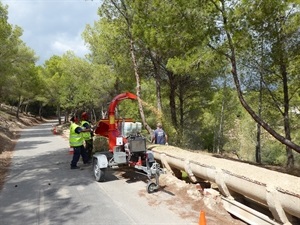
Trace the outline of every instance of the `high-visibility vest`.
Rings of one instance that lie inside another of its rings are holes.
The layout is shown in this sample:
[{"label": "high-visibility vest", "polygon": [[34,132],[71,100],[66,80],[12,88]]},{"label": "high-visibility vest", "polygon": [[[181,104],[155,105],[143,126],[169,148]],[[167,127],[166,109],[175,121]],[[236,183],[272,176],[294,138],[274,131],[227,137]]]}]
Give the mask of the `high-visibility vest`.
[{"label": "high-visibility vest", "polygon": [[[90,140],[91,138],[91,133],[89,132],[82,132],[82,136],[84,139],[85,140]],[[84,123],[85,125],[87,123],[90,127],[90,123],[87,121],[83,121],[85,120],[81,121],[81,127],[85,128],[84,127]]]},{"label": "high-visibility vest", "polygon": [[84,140],[81,134],[82,133],[78,134],[75,131],[77,127],[80,127],[75,123],[71,123],[70,128],[69,143],[71,147],[75,147],[83,145],[83,142]]}]

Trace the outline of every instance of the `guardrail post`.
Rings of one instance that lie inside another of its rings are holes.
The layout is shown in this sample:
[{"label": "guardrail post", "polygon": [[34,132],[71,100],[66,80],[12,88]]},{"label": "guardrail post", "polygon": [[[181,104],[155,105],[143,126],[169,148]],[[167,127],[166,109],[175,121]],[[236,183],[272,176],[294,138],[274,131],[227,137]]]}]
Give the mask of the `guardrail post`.
[{"label": "guardrail post", "polygon": [[216,168],[215,175],[215,179],[216,183],[218,186],[218,188],[222,194],[230,199],[234,199],[231,195],[224,180],[224,176],[226,176],[226,174],[224,174],[222,170],[218,168]]},{"label": "guardrail post", "polygon": [[173,175],[174,175],[174,173],[170,166],[169,165],[166,159],[166,155],[164,154],[160,154],[160,156],[162,164],[167,170],[169,172]]},{"label": "guardrail post", "polygon": [[189,160],[185,160],[184,168],[186,173],[187,173],[190,180],[194,183],[198,182],[197,181],[197,179],[194,175],[190,167],[190,163]]},{"label": "guardrail post", "polygon": [[278,192],[274,186],[268,185],[267,184],[266,191],[266,198],[269,209],[276,220],[281,222],[285,225],[291,225],[284,211],[278,198]]}]

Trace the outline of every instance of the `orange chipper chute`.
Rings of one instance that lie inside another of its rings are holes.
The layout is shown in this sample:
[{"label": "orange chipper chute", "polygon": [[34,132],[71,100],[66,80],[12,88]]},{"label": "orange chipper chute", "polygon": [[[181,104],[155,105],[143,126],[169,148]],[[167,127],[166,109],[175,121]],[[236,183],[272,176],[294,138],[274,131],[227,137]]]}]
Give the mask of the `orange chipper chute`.
[{"label": "orange chipper chute", "polygon": [[113,152],[113,150],[116,145],[116,139],[120,134],[120,133],[116,125],[115,110],[116,107],[120,101],[128,99],[136,100],[137,96],[129,92],[125,92],[116,96],[111,102],[109,106],[109,114],[108,119],[101,119],[99,122],[97,127],[95,131],[96,134],[109,138],[109,151]]}]

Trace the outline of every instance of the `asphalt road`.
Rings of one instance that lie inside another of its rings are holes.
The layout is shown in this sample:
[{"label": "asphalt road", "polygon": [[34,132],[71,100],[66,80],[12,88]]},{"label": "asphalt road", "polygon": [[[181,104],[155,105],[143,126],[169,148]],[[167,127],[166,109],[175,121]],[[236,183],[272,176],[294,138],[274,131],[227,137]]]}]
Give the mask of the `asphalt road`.
[{"label": "asphalt road", "polygon": [[[52,134],[51,127],[56,121],[51,122],[25,129],[21,132],[21,136],[15,148],[11,169],[6,182],[0,194],[0,225],[63,225],[67,224],[74,225],[149,225],[183,225],[198,224],[198,218],[182,218],[177,210],[173,210],[164,203],[164,199],[169,202],[177,196],[162,191],[152,194],[147,193],[143,176],[137,175],[132,171],[118,170],[110,170],[106,181],[99,183],[94,180],[91,166],[78,170],[70,170],[70,162],[72,157],[69,153],[68,141],[60,136]],[[179,209],[184,207],[184,205],[173,207]],[[160,203],[156,205],[158,198]],[[81,161],[78,165],[82,165]]]}]

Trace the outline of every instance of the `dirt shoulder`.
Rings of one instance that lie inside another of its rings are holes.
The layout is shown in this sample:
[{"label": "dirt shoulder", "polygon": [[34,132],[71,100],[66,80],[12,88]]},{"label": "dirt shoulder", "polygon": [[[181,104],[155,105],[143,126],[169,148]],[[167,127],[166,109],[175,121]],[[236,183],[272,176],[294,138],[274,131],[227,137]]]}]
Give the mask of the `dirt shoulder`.
[{"label": "dirt shoulder", "polygon": [[6,106],[1,105],[0,112],[0,144],[1,142],[0,149],[0,190],[2,189],[7,175],[8,174],[15,145],[19,137],[20,130],[26,128],[26,127],[35,125],[43,122],[43,120],[38,119],[31,115],[27,115],[22,113],[19,114],[19,119],[17,119],[13,109]]}]

